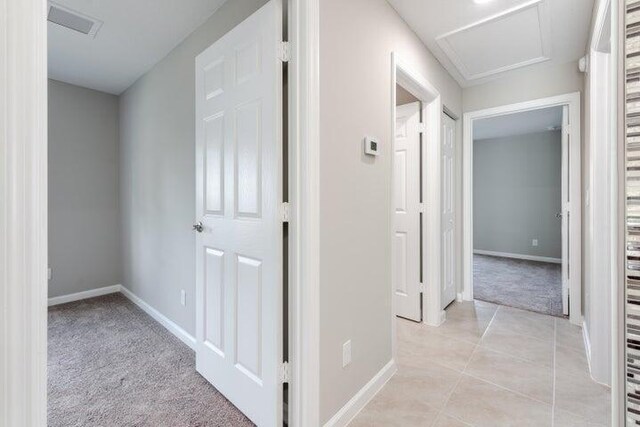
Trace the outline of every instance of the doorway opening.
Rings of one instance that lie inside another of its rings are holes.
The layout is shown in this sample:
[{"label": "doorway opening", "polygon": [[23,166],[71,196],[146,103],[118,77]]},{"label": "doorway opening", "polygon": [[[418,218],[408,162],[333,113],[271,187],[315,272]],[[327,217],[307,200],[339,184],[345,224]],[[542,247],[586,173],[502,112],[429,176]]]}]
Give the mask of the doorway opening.
[{"label": "doorway opening", "polygon": [[579,93],[469,113],[465,115],[464,162],[464,293],[464,300],[478,299],[555,316],[570,316],[573,324],[579,324],[581,315],[581,207],[580,102]]},{"label": "doorway opening", "polygon": [[474,122],[473,159],[473,244],[473,279],[475,299],[557,316],[568,315],[567,292],[563,292],[563,239],[564,223],[562,205],[564,184],[563,175],[563,106],[558,106],[481,119]]},{"label": "doorway opening", "polygon": [[[49,425],[86,425],[97,419],[111,425],[156,424],[221,424],[277,426],[295,424],[297,384],[287,364],[297,355],[296,304],[297,263],[293,257],[299,236],[297,214],[288,207],[299,200],[296,175],[288,173],[297,169],[297,146],[287,136],[298,123],[287,118],[291,100],[296,101],[297,65],[287,66],[291,56],[288,42],[289,0],[273,0],[254,5],[240,5],[212,0],[174,10],[172,5],[157,9],[152,22],[141,18],[142,28],[129,25],[142,13],[138,10],[124,15],[118,6],[77,1],[73,10],[57,3],[49,5],[48,57],[49,189],[49,256],[48,393]],[[92,16],[96,19],[89,35],[72,25]],[[123,49],[111,49],[123,39],[130,41]]]},{"label": "doorway opening", "polygon": [[394,53],[392,57],[392,133],[391,137],[393,158],[391,165],[392,210],[390,218],[392,265],[392,276],[391,281],[393,302],[392,323],[396,316],[437,326],[444,320],[442,301],[443,290],[440,285],[428,286],[428,284],[441,284],[442,213],[439,208],[441,197],[441,134],[442,106],[439,92],[425,79],[415,72]]}]

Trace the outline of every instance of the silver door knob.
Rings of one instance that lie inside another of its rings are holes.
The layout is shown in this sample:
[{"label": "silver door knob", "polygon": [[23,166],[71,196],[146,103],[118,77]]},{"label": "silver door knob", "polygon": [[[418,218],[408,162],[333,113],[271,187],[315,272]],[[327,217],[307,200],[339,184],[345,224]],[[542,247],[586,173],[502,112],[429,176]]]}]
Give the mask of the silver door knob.
[{"label": "silver door knob", "polygon": [[197,222],[199,223],[194,224],[192,228],[193,230],[199,232],[197,233],[202,233],[204,228],[203,223],[201,222]]},{"label": "silver door knob", "polygon": [[562,218],[562,214],[563,213],[559,212],[555,214],[556,218],[560,219]]}]

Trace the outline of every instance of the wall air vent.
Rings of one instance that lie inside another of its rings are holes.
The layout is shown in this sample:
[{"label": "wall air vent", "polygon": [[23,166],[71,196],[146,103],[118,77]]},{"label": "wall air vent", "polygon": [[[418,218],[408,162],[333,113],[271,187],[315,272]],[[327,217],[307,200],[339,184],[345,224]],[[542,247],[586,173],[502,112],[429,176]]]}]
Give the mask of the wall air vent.
[{"label": "wall air vent", "polygon": [[55,3],[49,1],[48,17],[48,21],[61,26],[91,37],[95,37],[98,31],[102,25],[102,21],[93,18]]}]

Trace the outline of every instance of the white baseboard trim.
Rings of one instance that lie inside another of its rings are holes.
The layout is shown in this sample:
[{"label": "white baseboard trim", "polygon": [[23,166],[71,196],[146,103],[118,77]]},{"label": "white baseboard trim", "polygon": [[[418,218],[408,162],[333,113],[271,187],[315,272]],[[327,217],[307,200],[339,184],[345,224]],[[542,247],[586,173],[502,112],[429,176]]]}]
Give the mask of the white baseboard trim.
[{"label": "white baseboard trim", "polygon": [[48,298],[48,306],[53,306],[66,303],[82,300],[114,293],[120,292],[121,284],[118,284],[110,286],[75,293],[56,297]]},{"label": "white baseboard trim", "polygon": [[589,371],[590,373],[592,372],[591,365],[591,346],[588,329],[585,321],[583,319],[582,326],[582,332],[584,344]]},{"label": "white baseboard trim", "polygon": [[121,285],[120,292],[131,301],[153,318],[184,343],[191,348],[195,350],[196,344],[196,338],[190,334],[179,326],[150,305],[144,301],[124,286]]},{"label": "white baseboard trim", "polygon": [[140,298],[121,284],[110,286],[57,297],[49,298],[48,302],[48,306],[52,306],[65,303],[72,302],[95,297],[119,292],[145,312],[169,331],[189,347],[195,350],[196,344],[196,339],[182,328]]},{"label": "white baseboard trim", "polygon": [[382,388],[387,382],[396,372],[397,368],[394,360],[391,360],[361,389],[323,426],[326,427],[343,427],[348,425]]},{"label": "white baseboard trim", "polygon": [[586,323],[583,318],[582,325],[582,333],[584,342],[585,350],[590,378],[595,382],[601,385],[610,389],[611,388],[611,384],[601,381],[595,377],[592,367],[592,348],[590,339],[589,334]]},{"label": "white baseboard trim", "polygon": [[476,250],[474,249],[473,253],[475,254],[516,259],[520,259],[534,261],[562,264],[562,259],[558,258],[528,255],[509,253],[481,250]]}]

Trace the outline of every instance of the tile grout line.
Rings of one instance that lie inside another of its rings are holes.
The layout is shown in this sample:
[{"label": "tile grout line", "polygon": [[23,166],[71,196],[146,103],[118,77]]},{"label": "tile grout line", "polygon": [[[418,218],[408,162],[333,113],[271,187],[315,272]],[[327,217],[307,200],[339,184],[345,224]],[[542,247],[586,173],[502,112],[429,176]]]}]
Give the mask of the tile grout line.
[{"label": "tile grout line", "polygon": [[464,375],[482,382],[489,384],[493,386],[509,392],[523,398],[542,404],[549,406],[553,406],[549,402],[545,402],[537,398],[530,396],[518,391],[511,389],[507,387],[487,380],[468,373],[465,373]]},{"label": "tile grout line", "polygon": [[[461,374],[461,377],[453,389],[454,390],[459,384],[463,375],[465,375],[475,379],[492,385],[496,387],[509,392],[544,405],[548,405],[552,406],[552,418],[553,416],[553,399],[551,404],[523,393],[495,383],[466,372],[467,369],[474,355],[481,346],[480,344],[484,338],[484,337],[491,326],[499,309],[498,307],[481,338],[471,355]],[[555,342],[555,319],[554,321],[554,344]],[[498,352],[501,354],[512,356],[510,354]],[[453,390],[447,399],[448,401],[453,393]],[[514,356],[514,358],[525,361],[525,359],[520,359]],[[555,357],[555,349],[554,351],[554,359]],[[489,348],[489,350],[494,351]],[[555,393],[555,388],[553,392]]]},{"label": "tile grout line", "polygon": [[[551,408],[551,427],[555,427],[555,416],[558,410],[556,407],[557,394],[558,348],[563,348],[573,353],[581,353],[577,350],[569,346],[560,346],[558,343],[558,329],[563,319],[554,318],[552,324],[553,331],[551,340],[544,340],[524,334],[515,334],[524,338],[542,342],[546,342],[552,344],[552,362],[551,366],[538,364],[534,362],[484,345],[484,340],[487,336],[492,326],[496,326],[496,320],[498,316],[498,311],[506,311],[509,309],[499,305],[493,313],[489,322],[483,332],[480,338],[476,343],[438,332],[430,331],[441,337],[453,340],[459,342],[473,345],[473,349],[464,366],[461,370],[450,367],[449,368],[460,373],[459,377],[444,400],[444,406],[436,414],[436,419],[432,425],[436,423],[439,418],[448,417],[456,420],[466,425],[466,421],[457,417],[458,416],[448,414],[445,410],[448,403],[459,386],[465,376],[478,380],[527,399],[541,404]],[[549,369],[553,375],[552,382],[552,397],[551,402],[542,400],[518,391],[471,374],[467,370],[474,357],[481,349],[483,349],[510,357],[516,360],[533,365],[539,369]]]},{"label": "tile grout line", "polygon": [[[489,346],[483,345],[482,347],[487,350],[497,353],[501,355],[510,357],[519,361],[527,363],[533,365],[537,368],[553,369],[553,366],[543,365],[545,364],[535,362],[531,360],[512,354],[508,352],[493,348]],[[523,337],[530,338],[525,335],[515,334]],[[541,340],[539,341],[546,342]]]},{"label": "tile grout line", "polygon": [[[450,416],[449,414],[445,413],[445,409],[452,396],[462,380],[466,370],[477,350],[480,346],[480,343],[491,326],[500,307],[498,306],[486,328],[479,340],[475,345],[473,350],[461,372],[460,371],[460,376],[452,388],[444,402],[443,406],[440,412],[439,416],[444,413],[445,415]],[[459,421],[466,423],[466,421],[460,420],[456,417],[451,417]]]}]

